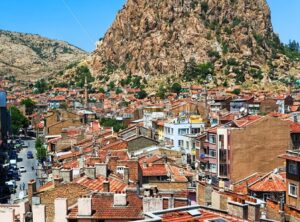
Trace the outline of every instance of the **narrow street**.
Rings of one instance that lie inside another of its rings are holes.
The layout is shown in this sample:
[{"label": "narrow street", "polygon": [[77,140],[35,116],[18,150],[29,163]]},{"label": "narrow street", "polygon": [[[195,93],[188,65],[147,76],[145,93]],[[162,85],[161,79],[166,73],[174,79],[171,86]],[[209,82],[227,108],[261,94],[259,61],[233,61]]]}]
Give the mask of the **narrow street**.
[{"label": "narrow street", "polygon": [[[24,148],[19,152],[18,157],[19,158],[23,160],[17,163],[17,165],[19,169],[22,165],[26,170],[26,172],[21,173],[20,181],[16,181],[17,186],[16,191],[16,193],[11,195],[11,200],[13,200],[18,198],[23,195],[19,193],[23,192],[24,195],[27,195],[27,184],[31,179],[35,179],[36,181],[36,171],[31,169],[33,165],[36,170],[37,161],[35,158],[35,140],[24,140],[25,145],[28,145],[28,148]],[[34,158],[32,159],[28,159],[27,156],[27,151],[32,151]],[[23,184],[24,181],[25,185],[25,191],[21,190],[20,189],[20,184]],[[38,182],[37,184],[37,188],[39,186]]]}]

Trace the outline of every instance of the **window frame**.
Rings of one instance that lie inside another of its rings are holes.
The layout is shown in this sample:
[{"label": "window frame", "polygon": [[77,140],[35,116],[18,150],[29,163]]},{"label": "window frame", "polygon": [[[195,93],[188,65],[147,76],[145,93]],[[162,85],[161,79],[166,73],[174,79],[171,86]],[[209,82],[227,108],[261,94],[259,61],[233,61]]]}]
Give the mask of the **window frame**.
[{"label": "window frame", "polygon": [[[297,185],[293,184],[294,183],[289,183],[288,186],[288,195],[293,197],[297,198],[297,192],[298,194],[297,189]],[[291,193],[291,187],[294,187],[295,189],[295,194]]]}]

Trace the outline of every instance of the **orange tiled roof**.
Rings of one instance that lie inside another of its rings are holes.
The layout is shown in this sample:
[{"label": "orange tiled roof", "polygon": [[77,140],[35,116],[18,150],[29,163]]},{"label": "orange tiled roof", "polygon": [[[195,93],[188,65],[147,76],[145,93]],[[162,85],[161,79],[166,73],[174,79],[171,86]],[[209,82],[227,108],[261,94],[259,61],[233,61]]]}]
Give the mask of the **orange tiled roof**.
[{"label": "orange tiled roof", "polygon": [[290,154],[281,154],[283,155],[279,155],[278,157],[284,159],[290,160],[298,162],[300,162],[300,156],[298,156]]},{"label": "orange tiled roof", "polygon": [[261,179],[260,179],[249,186],[249,189],[253,191],[264,192],[285,192],[286,190],[286,183],[284,178],[279,174],[271,173]]},{"label": "orange tiled roof", "polygon": [[261,116],[250,116],[252,115],[241,118],[237,120],[234,120],[234,123],[239,127],[244,127],[262,118]]},{"label": "orange tiled roof", "polygon": [[292,133],[300,133],[300,124],[298,123],[296,123],[290,120],[286,120],[290,123],[290,129]]},{"label": "orange tiled roof", "polygon": [[56,96],[48,99],[50,100],[48,101],[65,101],[66,97],[65,99],[65,96]]},{"label": "orange tiled roof", "polygon": [[240,194],[248,194],[248,185],[251,184],[261,178],[261,176],[257,174],[254,174],[249,177],[241,181],[236,183],[234,186],[234,192]]},{"label": "orange tiled roof", "polygon": [[154,164],[154,165],[146,167],[147,168],[142,168],[143,176],[167,176],[167,170],[165,164]]},{"label": "orange tiled roof", "polygon": [[[92,190],[95,191],[103,192],[103,182],[107,179],[103,176],[100,176],[95,179],[92,179],[85,176],[78,179],[75,182],[81,185],[82,186],[87,187],[87,188]],[[109,183],[110,181],[110,192],[121,192],[125,191],[128,185],[127,185],[120,179],[115,176],[111,175],[108,178]]]},{"label": "orange tiled roof", "polygon": [[194,217],[190,214],[187,212],[183,211],[171,212],[166,214],[162,216],[162,221],[165,222],[191,222],[189,221],[198,222],[205,222],[211,220],[223,218],[224,219],[227,221],[234,222],[240,221],[240,220],[225,214],[215,212],[202,209],[198,212],[202,215],[199,217]]},{"label": "orange tiled roof", "polygon": [[[142,199],[138,197],[137,193],[129,192],[127,194],[127,206],[113,206],[113,200],[114,198],[112,194],[105,195],[97,194],[92,197],[92,208],[93,214],[88,218],[97,219],[103,219],[120,220],[127,221],[134,220],[143,219],[142,203]],[[77,206],[70,210],[68,216],[69,219],[77,218],[78,208]]]}]

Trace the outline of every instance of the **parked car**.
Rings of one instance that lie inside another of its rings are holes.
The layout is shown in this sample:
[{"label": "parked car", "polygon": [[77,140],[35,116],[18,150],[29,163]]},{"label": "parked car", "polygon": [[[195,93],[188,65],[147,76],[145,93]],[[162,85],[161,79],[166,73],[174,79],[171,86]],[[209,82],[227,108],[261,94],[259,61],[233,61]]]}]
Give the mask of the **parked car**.
[{"label": "parked car", "polygon": [[29,159],[33,159],[34,158],[33,155],[32,151],[27,151],[27,158]]},{"label": "parked car", "polygon": [[19,180],[18,181],[20,180],[20,176],[18,170],[16,170],[10,169],[7,174],[8,178],[15,180]]},{"label": "parked car", "polygon": [[7,182],[5,182],[5,183],[8,188],[9,188],[10,193],[15,193],[16,191],[16,186],[17,188],[16,183],[16,181],[15,180],[11,180]]},{"label": "parked car", "polygon": [[25,167],[21,166],[22,167],[19,167],[20,172],[22,173],[26,172],[26,171]]}]

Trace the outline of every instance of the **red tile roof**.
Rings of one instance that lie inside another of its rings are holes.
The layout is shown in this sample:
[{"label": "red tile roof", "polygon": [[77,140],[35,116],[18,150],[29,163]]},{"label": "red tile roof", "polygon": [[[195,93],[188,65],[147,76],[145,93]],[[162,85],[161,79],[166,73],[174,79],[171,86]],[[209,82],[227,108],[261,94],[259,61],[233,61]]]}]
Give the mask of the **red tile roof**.
[{"label": "red tile roof", "polygon": [[167,170],[165,164],[155,164],[151,166],[149,166],[145,168],[142,167],[143,176],[167,176]]},{"label": "red tile roof", "polygon": [[253,191],[262,192],[285,192],[286,190],[286,184],[285,179],[279,174],[271,173],[269,174],[255,182],[249,186],[249,189]]},{"label": "red tile roof", "polygon": [[[127,192],[127,206],[114,206],[113,202],[114,197],[112,193],[95,194],[92,198],[92,210],[93,214],[88,218],[97,219],[102,219],[119,220],[123,219],[123,221],[127,221],[134,220],[143,219],[142,203],[142,199],[138,197],[136,193],[131,192]],[[77,206],[72,209],[68,215],[68,219],[73,219],[77,218],[78,208]]]},{"label": "red tile roof", "polygon": [[234,122],[237,126],[238,127],[244,127],[262,118],[261,116],[250,116],[252,115],[244,117],[243,117],[237,120],[234,120]]},{"label": "red tile roof", "polygon": [[[100,176],[95,179],[92,179],[85,176],[75,180],[76,183],[80,184],[80,185],[92,190],[95,191],[103,192],[103,182],[107,179],[103,176]],[[125,191],[128,185],[125,184],[121,179],[116,176],[112,175],[111,174],[108,178],[108,180],[110,183],[110,192],[121,192]]]},{"label": "red tile roof", "polygon": [[65,99],[65,96],[57,96],[55,97],[49,98],[49,101],[65,101],[66,97]]},{"label": "red tile roof", "polygon": [[290,160],[298,162],[300,162],[300,156],[298,156],[290,154],[281,154],[283,155],[279,155],[278,157],[284,159]]},{"label": "red tile roof", "polygon": [[290,129],[292,133],[300,133],[300,124],[298,123],[296,123],[290,120],[286,120],[288,121],[290,125]]},{"label": "red tile roof", "polygon": [[201,215],[199,217],[195,217],[185,211],[177,211],[168,213],[162,216],[162,221],[165,222],[192,222],[190,221],[197,222],[205,222],[209,220],[219,219],[222,218],[228,221],[234,222],[241,221],[231,216],[224,214],[211,211],[202,209],[200,210],[198,210]]}]

